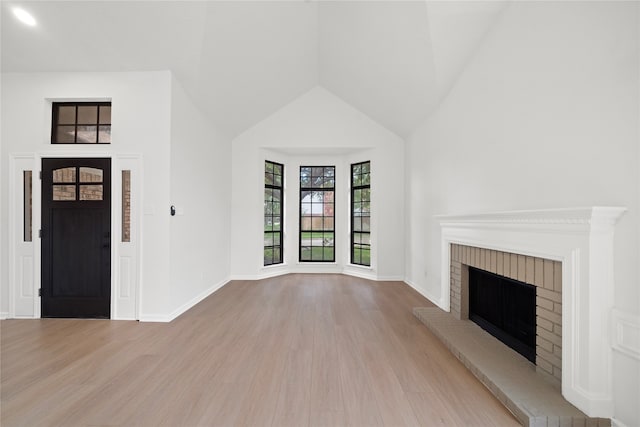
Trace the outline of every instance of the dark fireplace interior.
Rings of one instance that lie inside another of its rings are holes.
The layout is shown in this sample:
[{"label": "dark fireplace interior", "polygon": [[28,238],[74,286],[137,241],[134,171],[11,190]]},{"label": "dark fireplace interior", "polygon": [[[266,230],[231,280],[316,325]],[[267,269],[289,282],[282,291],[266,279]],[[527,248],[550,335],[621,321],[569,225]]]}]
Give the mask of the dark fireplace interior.
[{"label": "dark fireplace interior", "polygon": [[469,267],[469,318],[495,337],[522,355],[535,364],[536,319],[535,315],[536,309],[535,303],[536,291],[534,286],[471,267]]}]

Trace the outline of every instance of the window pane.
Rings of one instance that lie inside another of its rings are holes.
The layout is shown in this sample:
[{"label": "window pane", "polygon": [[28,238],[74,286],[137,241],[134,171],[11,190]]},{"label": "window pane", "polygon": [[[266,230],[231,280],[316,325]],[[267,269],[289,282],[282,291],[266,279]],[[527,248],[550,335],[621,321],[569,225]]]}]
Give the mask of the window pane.
[{"label": "window pane", "polygon": [[98,139],[98,143],[102,143],[109,144],[111,143],[111,126],[99,126]]},{"label": "window pane", "polygon": [[371,244],[370,237],[370,233],[362,233],[361,236],[361,243],[366,245],[370,245]]},{"label": "window pane", "polygon": [[274,183],[274,178],[272,173],[266,172],[265,173],[265,184],[268,185],[273,185]]},{"label": "window pane", "polygon": [[326,230],[334,230],[334,218],[332,217],[325,217],[324,220],[324,225],[323,229]]},{"label": "window pane", "polygon": [[80,185],[80,200],[103,200],[103,185]]},{"label": "window pane", "polygon": [[99,109],[99,123],[102,124],[111,124],[111,106],[100,106]]},{"label": "window pane", "polygon": [[352,263],[355,264],[361,264],[361,250],[359,247],[355,247],[355,245],[352,250]]},{"label": "window pane", "polygon": [[323,242],[324,246],[334,246],[334,234],[333,232],[329,233],[325,232],[323,236]]},{"label": "window pane", "polygon": [[32,171],[23,171],[23,238],[25,242],[32,242]]},{"label": "window pane", "polygon": [[369,266],[371,265],[370,260],[370,249],[367,247],[363,247],[361,250],[361,264],[364,265]]},{"label": "window pane", "polygon": [[57,201],[76,201],[76,195],[75,193],[76,189],[75,185],[53,185],[53,195],[52,200]]},{"label": "window pane", "polygon": [[311,248],[309,247],[301,247],[301,260],[304,261],[310,261],[311,259]]},{"label": "window pane", "polygon": [[300,177],[300,187],[303,188],[309,188],[311,185],[311,168],[305,167],[307,168],[302,167],[304,168],[301,168]]},{"label": "window pane", "polygon": [[311,228],[311,222],[312,218],[308,216],[306,217],[302,217],[300,223],[300,231],[306,230],[310,230]]},{"label": "window pane", "polygon": [[77,143],[97,143],[97,126],[77,126]]},{"label": "window pane", "polygon": [[80,167],[80,182],[98,182],[98,183],[103,181],[103,172],[101,169],[88,167]]},{"label": "window pane", "polygon": [[264,246],[273,246],[274,244],[274,233],[269,232],[265,232],[264,235]]},{"label": "window pane", "polygon": [[76,110],[75,106],[60,106],[58,109],[58,124],[75,124],[76,118]]},{"label": "window pane", "polygon": [[332,177],[325,177],[324,180],[324,185],[322,185],[326,188],[334,188],[335,186],[335,179]]},{"label": "window pane", "polygon": [[122,173],[122,242],[131,242],[131,170],[123,170]]},{"label": "window pane", "polygon": [[98,106],[78,106],[78,110],[77,121],[78,124],[97,124],[98,116],[97,112]]},{"label": "window pane", "polygon": [[334,248],[332,247],[325,247],[323,252],[324,257],[323,258],[324,261],[333,261],[334,259]]},{"label": "window pane", "polygon": [[265,266],[273,264],[273,248],[271,247],[265,247],[264,249],[263,258],[263,262]]},{"label": "window pane", "polygon": [[56,138],[55,143],[75,143],[75,126],[58,126],[56,130]]},{"label": "window pane", "polygon": [[53,170],[53,183],[76,183],[76,167],[69,167],[67,168],[61,168]]}]

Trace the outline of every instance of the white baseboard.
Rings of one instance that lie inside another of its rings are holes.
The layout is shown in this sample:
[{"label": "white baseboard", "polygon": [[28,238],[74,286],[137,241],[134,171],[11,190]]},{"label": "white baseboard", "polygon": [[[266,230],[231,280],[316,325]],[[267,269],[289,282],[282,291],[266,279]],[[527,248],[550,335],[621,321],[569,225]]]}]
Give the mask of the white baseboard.
[{"label": "white baseboard", "polygon": [[6,320],[8,317],[8,312],[0,312],[0,320]]},{"label": "white baseboard", "polygon": [[404,276],[377,276],[375,280],[380,281],[393,281],[404,282],[405,280]]},{"label": "white baseboard", "polygon": [[361,271],[355,268],[346,268],[339,270],[332,266],[325,271],[316,271],[314,270],[308,271],[300,269],[294,269],[290,268],[273,270],[254,275],[232,275],[229,280],[241,280],[254,281],[290,274],[342,274],[374,281],[404,281],[404,276],[378,276],[368,269],[364,269]]},{"label": "white baseboard", "polygon": [[612,427],[628,427],[627,425],[623,423],[619,420],[615,418],[611,418],[611,421]]},{"label": "white baseboard", "polygon": [[371,271],[369,270],[363,270],[351,269],[345,268],[342,272],[342,274],[346,275],[365,279],[370,280],[378,280],[377,276]]},{"label": "white baseboard", "polygon": [[168,315],[150,314],[141,314],[139,320],[142,322],[161,322],[165,323],[170,322],[194,306],[225,285],[231,281],[228,279],[224,279],[204,291],[197,296],[193,298],[176,309]]},{"label": "white baseboard", "polygon": [[188,310],[200,302],[225,285],[230,281],[227,277],[204,291],[200,294],[176,309],[171,313],[167,317],[169,322],[175,319]]},{"label": "white baseboard", "polygon": [[170,320],[168,316],[164,315],[141,315],[139,321],[142,322],[157,322],[166,323],[170,322]]},{"label": "white baseboard", "polygon": [[437,306],[442,309],[448,312],[449,310],[444,309],[444,305],[442,300],[424,289],[418,286],[406,277],[403,281],[420,294]]},{"label": "white baseboard", "polygon": [[256,275],[232,275],[229,280],[242,280],[251,281],[260,280],[284,275],[292,273],[287,269],[271,269]]}]

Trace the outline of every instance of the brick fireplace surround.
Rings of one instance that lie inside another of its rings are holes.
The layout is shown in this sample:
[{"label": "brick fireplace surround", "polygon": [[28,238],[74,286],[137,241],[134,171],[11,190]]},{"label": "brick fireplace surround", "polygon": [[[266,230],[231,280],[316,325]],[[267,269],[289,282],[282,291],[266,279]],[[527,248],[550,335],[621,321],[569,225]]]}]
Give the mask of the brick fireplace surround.
[{"label": "brick fireplace surround", "polygon": [[526,283],[536,287],[536,369],[557,379],[559,385],[561,380],[562,334],[562,267],[561,262],[529,256],[467,246],[451,244],[451,282],[450,296],[451,312],[457,319],[468,320],[468,266],[473,267]]},{"label": "brick fireplace surround", "polygon": [[589,417],[611,418],[613,411],[611,383],[611,353],[609,319],[613,306],[613,240],[615,225],[626,209],[616,207],[590,207],[584,208],[505,212],[437,217],[442,229],[441,250],[441,290],[439,299],[432,300],[456,322],[468,316],[465,280],[469,265],[536,286],[536,315],[537,331],[536,350],[537,370],[559,383],[563,397]]}]

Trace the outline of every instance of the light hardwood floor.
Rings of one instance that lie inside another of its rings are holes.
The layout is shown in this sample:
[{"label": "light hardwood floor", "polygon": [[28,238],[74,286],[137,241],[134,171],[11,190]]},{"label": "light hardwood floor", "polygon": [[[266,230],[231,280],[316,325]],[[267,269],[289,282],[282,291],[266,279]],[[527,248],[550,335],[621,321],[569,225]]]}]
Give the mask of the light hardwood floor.
[{"label": "light hardwood floor", "polygon": [[410,312],[413,306],[431,306],[429,302],[405,284],[397,282],[373,282],[341,275],[290,275],[259,281],[233,281],[170,324],[122,321],[42,319],[1,321],[1,426],[70,425],[213,426],[217,425],[294,426],[389,425],[506,426],[519,425],[515,419],[443,346]]}]

